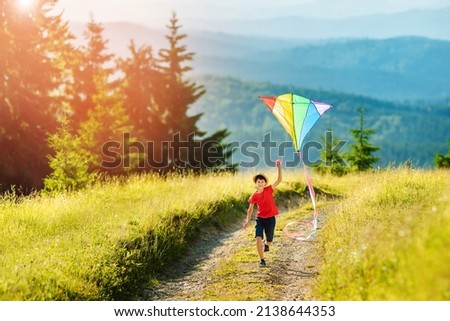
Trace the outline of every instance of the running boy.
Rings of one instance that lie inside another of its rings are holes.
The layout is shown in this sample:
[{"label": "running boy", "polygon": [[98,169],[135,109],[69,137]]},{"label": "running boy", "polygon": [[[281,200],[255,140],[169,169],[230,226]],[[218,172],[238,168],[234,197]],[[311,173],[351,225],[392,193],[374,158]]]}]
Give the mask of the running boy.
[{"label": "running boy", "polygon": [[[248,201],[250,204],[247,213],[247,217],[245,223],[243,224],[243,228],[247,227],[252,216],[255,204],[257,204],[257,209],[255,230],[256,246],[260,261],[259,266],[263,267],[267,265],[264,258],[264,252],[270,251],[269,250],[273,240],[276,221],[275,216],[279,213],[273,196],[274,190],[282,180],[282,172],[281,161],[277,159],[276,163],[278,174],[277,180],[271,185],[267,185],[268,181],[267,177],[261,173],[256,174],[253,179],[257,189],[250,197]],[[263,245],[264,234],[265,234],[266,240]]]}]

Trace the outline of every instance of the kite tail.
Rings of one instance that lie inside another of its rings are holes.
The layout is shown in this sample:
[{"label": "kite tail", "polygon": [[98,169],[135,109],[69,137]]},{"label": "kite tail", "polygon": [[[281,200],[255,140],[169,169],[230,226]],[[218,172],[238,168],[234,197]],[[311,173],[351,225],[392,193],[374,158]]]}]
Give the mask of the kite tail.
[{"label": "kite tail", "polygon": [[313,207],[313,214],[314,212],[313,219],[313,230],[317,230],[318,220],[318,211],[316,205],[315,193],[313,185],[309,175],[309,172],[306,165],[303,162],[301,152],[298,152],[302,163],[304,168],[304,174],[307,184],[312,203]]},{"label": "kite tail", "polygon": [[[314,236],[318,225],[318,211],[316,206],[315,193],[314,188],[311,181],[307,167],[303,162],[301,152],[297,151],[300,157],[300,160],[304,167],[304,174],[307,184],[313,207],[314,213],[313,220],[305,222],[304,221],[288,223],[283,230],[284,234],[289,237],[295,240],[304,241],[309,239]],[[292,225],[293,230],[289,230]]]}]

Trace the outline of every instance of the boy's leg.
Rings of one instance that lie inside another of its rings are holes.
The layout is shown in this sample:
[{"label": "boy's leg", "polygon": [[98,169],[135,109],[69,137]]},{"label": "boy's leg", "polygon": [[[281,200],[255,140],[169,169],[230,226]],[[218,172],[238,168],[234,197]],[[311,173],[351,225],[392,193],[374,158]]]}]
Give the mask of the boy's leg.
[{"label": "boy's leg", "polygon": [[264,259],[264,254],[262,246],[262,242],[264,230],[264,226],[262,220],[257,218],[256,220],[255,231],[255,235],[257,251],[260,259]]},{"label": "boy's leg", "polygon": [[265,244],[268,246],[271,246],[274,236],[274,234],[276,222],[275,216],[271,218],[266,220],[266,222],[264,230],[266,235],[266,240]]},{"label": "boy's leg", "polygon": [[262,238],[258,236],[257,238],[256,236],[256,246],[258,254],[260,259],[264,259],[264,254],[262,242]]}]

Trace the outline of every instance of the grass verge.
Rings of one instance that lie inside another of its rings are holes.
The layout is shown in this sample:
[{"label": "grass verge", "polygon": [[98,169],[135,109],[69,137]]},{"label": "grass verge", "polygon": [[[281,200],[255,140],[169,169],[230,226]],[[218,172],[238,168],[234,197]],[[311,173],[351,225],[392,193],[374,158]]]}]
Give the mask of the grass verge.
[{"label": "grass verge", "polygon": [[131,300],[150,276],[180,256],[186,243],[192,238],[199,227],[206,224],[224,225],[244,213],[244,199],[251,189],[251,185],[243,183],[246,178],[239,175],[211,175],[200,177],[184,177],[176,176],[166,179],[153,176],[134,177],[124,182],[116,180],[76,193],[18,199],[7,195],[0,200],[0,223],[3,231],[0,238],[0,300]]},{"label": "grass verge", "polygon": [[324,265],[319,277],[315,295],[325,300],[450,300],[450,253],[448,249],[450,245],[450,180],[448,171],[414,171],[406,170],[389,170],[377,173],[360,175],[353,178],[355,188],[340,205],[335,214],[329,219],[321,240],[324,251]]}]

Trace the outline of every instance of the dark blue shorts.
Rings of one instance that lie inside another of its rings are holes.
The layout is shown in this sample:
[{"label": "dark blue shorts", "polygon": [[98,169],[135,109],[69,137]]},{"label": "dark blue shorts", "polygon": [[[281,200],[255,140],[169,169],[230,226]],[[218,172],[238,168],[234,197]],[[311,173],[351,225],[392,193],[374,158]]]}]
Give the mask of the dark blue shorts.
[{"label": "dark blue shorts", "polygon": [[255,232],[255,238],[259,236],[259,237],[264,238],[263,232],[264,234],[265,232],[265,238],[267,242],[271,242],[273,241],[274,233],[276,222],[275,216],[268,218],[261,218],[257,217],[256,219]]}]

